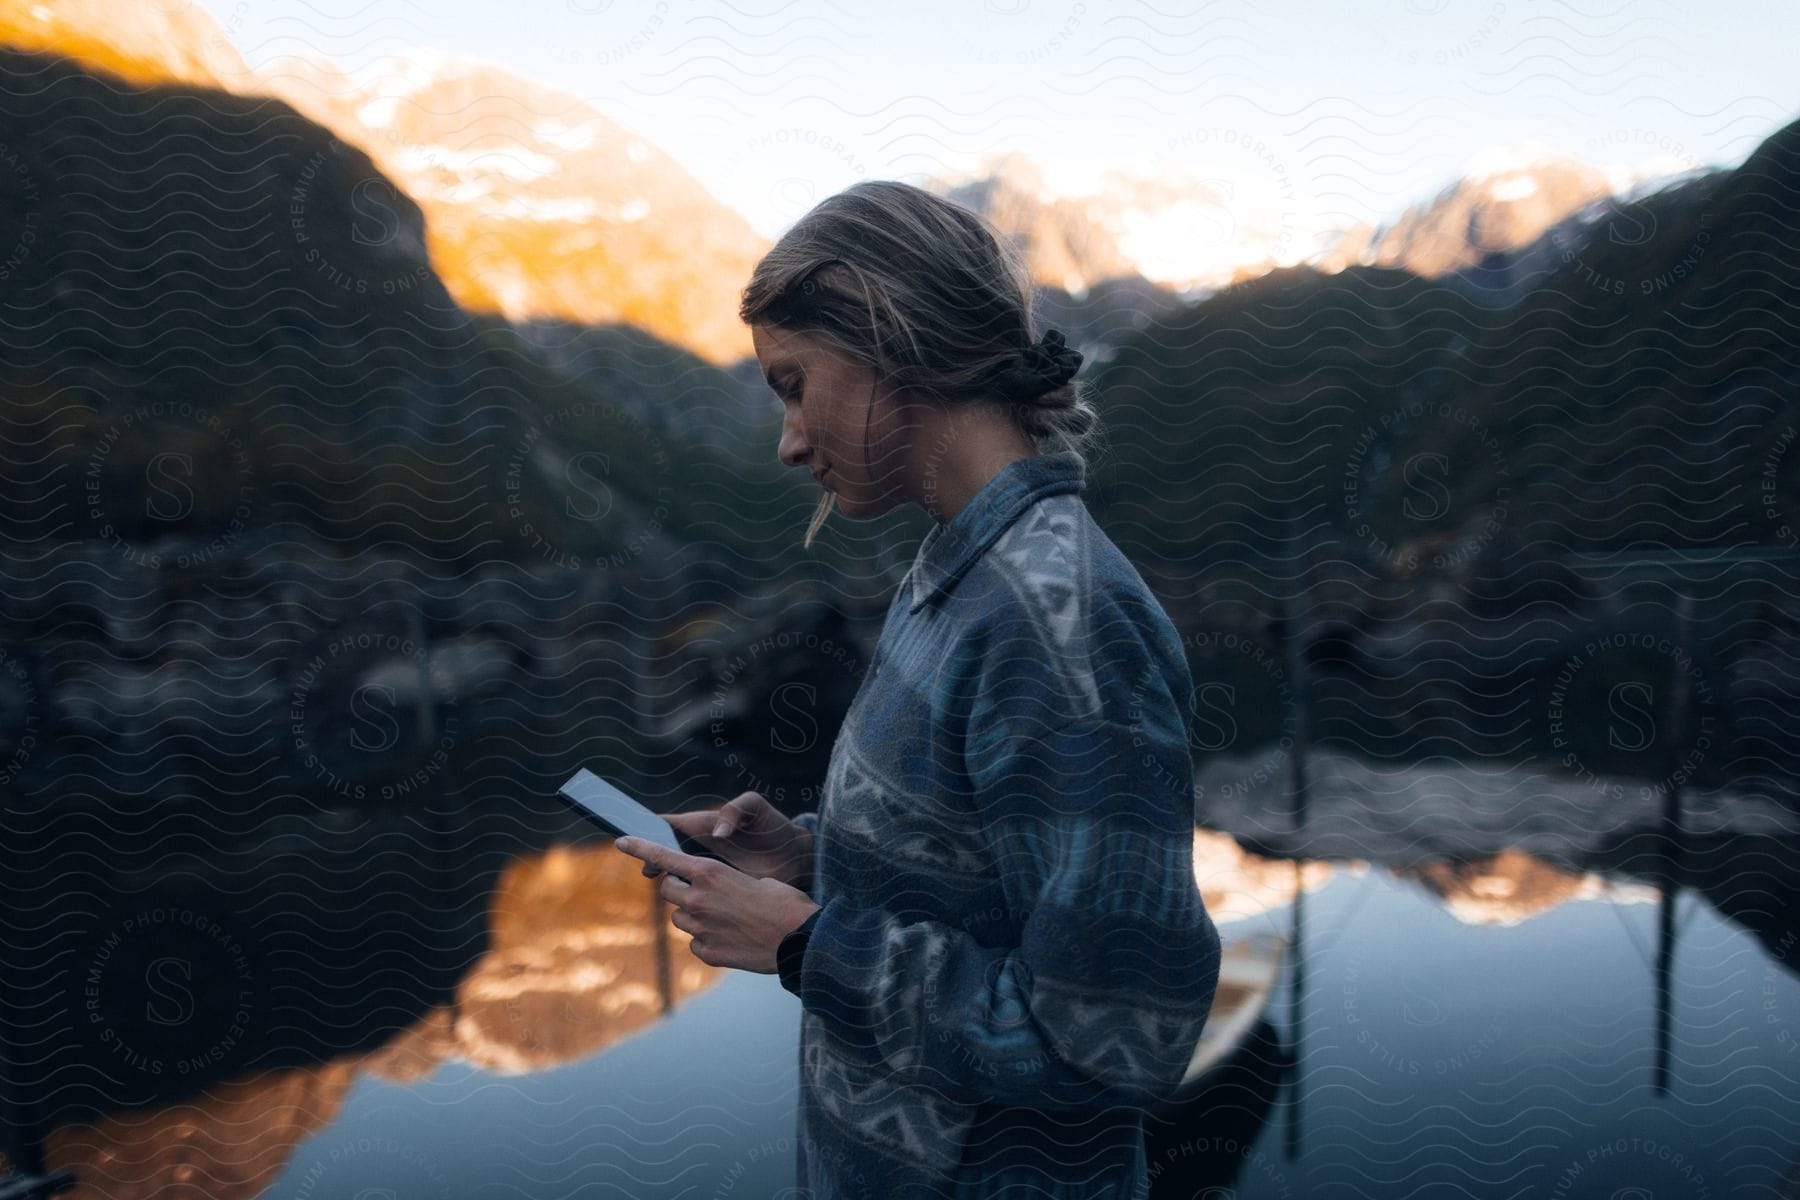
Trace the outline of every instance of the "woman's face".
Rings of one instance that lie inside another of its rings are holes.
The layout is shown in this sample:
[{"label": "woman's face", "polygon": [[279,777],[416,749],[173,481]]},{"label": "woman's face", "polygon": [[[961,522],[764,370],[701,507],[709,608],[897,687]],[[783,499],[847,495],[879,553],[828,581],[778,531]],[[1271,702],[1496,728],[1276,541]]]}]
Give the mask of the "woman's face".
[{"label": "woman's face", "polygon": [[765,378],[783,404],[784,416],[777,457],[788,466],[803,466],[821,479],[821,486],[837,494],[837,507],[850,517],[874,517],[914,497],[910,478],[912,435],[918,416],[912,408],[896,404],[891,390],[877,388],[874,373],[847,362],[830,344],[812,335],[761,324],[752,326],[753,344]]}]

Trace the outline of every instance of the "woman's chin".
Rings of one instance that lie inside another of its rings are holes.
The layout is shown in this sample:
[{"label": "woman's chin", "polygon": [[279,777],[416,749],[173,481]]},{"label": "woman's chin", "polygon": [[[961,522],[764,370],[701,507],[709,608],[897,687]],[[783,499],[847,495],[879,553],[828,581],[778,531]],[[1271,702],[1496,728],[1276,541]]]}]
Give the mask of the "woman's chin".
[{"label": "woman's chin", "polygon": [[879,516],[893,506],[892,502],[885,502],[879,498],[872,500],[855,498],[842,491],[836,491],[834,509],[838,513],[852,519],[864,520]]},{"label": "woman's chin", "polygon": [[907,503],[907,497],[902,493],[894,492],[872,495],[861,493],[853,495],[843,490],[834,490],[834,512],[854,520],[871,520],[882,516]]}]

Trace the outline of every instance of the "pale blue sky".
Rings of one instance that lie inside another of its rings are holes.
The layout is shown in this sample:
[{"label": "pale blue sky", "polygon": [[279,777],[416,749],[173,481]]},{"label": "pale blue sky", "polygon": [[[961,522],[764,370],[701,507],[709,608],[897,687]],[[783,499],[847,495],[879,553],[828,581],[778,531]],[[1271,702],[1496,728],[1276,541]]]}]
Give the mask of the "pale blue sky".
[{"label": "pale blue sky", "polygon": [[350,69],[415,46],[478,57],[577,96],[666,151],[771,238],[818,199],[860,177],[908,178],[971,168],[984,154],[1016,149],[1043,163],[1052,189],[1084,191],[1107,169],[1176,171],[1231,188],[1266,228],[1304,251],[1322,228],[1387,216],[1445,184],[1482,149],[1536,141],[1596,163],[1737,164],[1772,130],[1800,115],[1800,73],[1792,68],[1800,21],[1790,0],[1582,0],[1350,0],[1300,3],[1065,0],[929,0],[908,4],[705,4],[658,0],[202,0],[253,66],[301,50],[328,55]]}]

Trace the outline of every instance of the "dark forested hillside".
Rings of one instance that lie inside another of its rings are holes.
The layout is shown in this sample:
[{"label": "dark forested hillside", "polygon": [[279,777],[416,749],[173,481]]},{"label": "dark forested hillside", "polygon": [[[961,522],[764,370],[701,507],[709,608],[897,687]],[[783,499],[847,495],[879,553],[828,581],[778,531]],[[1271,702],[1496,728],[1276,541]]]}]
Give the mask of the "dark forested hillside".
[{"label": "dark forested hillside", "polygon": [[1452,534],[1480,539],[1498,535],[1570,549],[1796,544],[1800,467],[1800,328],[1794,317],[1800,250],[1792,232],[1800,222],[1800,125],[1771,136],[1739,169],[1702,176],[1615,208],[1558,249],[1556,266],[1508,308],[1484,311],[1454,291],[1396,271],[1359,267],[1326,276],[1301,267],[1246,283],[1148,324],[1122,351],[1103,381],[1115,449],[1100,480],[1136,550],[1174,560],[1255,557],[1281,551],[1286,513],[1402,570],[1415,547]]},{"label": "dark forested hillside", "polygon": [[[685,444],[678,434],[639,419],[605,393],[607,374],[574,379],[549,367],[502,320],[473,318],[452,302],[430,264],[420,209],[353,148],[278,101],[172,86],[137,88],[58,58],[0,49],[0,417],[13,464],[2,500],[15,540],[98,538],[152,558],[160,535],[209,538],[220,550],[253,529],[306,533],[353,549],[386,546],[442,561],[505,558],[574,564],[675,549],[701,537],[729,556],[745,531],[695,507],[695,480],[734,481],[758,466]],[[737,389],[729,377],[677,348],[665,348],[658,363],[688,388]],[[769,439],[763,496],[772,497],[768,518],[788,527]]]}]

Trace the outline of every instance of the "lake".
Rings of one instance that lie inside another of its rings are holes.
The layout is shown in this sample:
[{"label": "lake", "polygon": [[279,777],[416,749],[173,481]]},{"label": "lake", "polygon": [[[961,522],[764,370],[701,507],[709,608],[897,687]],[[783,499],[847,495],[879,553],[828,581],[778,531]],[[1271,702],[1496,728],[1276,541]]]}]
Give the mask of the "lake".
[{"label": "lake", "polygon": [[[1229,946],[1279,946],[1244,1034],[1183,1102],[1150,1116],[1153,1196],[1772,1196],[1792,1194],[1800,1136],[1799,819],[1768,796],[1695,796],[1676,841],[1547,820],[1570,806],[1533,774],[1441,765],[1390,768],[1320,751],[1305,824],[1289,822],[1243,787],[1216,803],[1217,827],[1195,829],[1196,876]],[[48,1165],[76,1171],[80,1196],[295,1200],[350,1196],[778,1196],[792,1184],[798,1002],[769,977],[716,969],[694,959],[638,864],[584,833],[506,848],[507,812],[494,806],[468,824],[483,852],[449,871],[425,871],[406,828],[372,823],[221,864],[204,892],[173,876],[62,920],[39,955],[74,1021],[56,1095],[38,1098]],[[1477,788],[1507,800],[1517,847],[1489,844]],[[1200,778],[1243,778],[1243,764],[1223,760]],[[1353,786],[1372,771],[1387,789]]]}]

